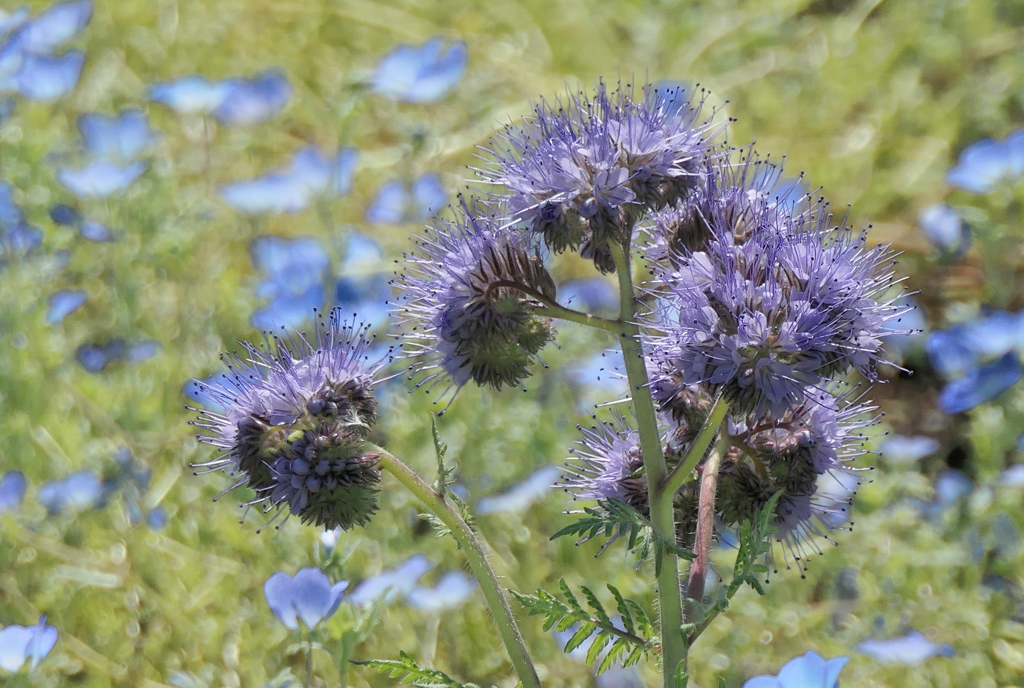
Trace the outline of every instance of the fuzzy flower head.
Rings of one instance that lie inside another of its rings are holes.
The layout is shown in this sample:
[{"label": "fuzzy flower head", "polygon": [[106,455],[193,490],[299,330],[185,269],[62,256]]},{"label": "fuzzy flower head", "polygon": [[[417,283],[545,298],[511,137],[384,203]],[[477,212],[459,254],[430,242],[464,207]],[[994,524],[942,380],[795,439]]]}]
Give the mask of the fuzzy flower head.
[{"label": "fuzzy flower head", "polygon": [[662,332],[649,340],[656,375],[653,384],[667,389],[672,384],[706,384],[723,391],[732,408],[779,416],[804,401],[805,391],[853,369],[872,380],[882,355],[882,337],[890,332],[885,325],[905,311],[884,293],[894,284],[891,253],[886,246],[866,248],[864,235],[831,226],[832,217],[823,209],[796,217],[773,210],[754,211],[743,236],[737,236],[731,223],[720,209],[711,214],[712,237],[702,250],[677,255],[672,266],[661,271],[655,292],[661,296],[652,324]]},{"label": "fuzzy flower head", "polygon": [[526,221],[552,251],[579,250],[606,273],[614,270],[606,242],[627,240],[633,225],[633,209],[657,209],[676,202],[691,191],[701,176],[710,125],[700,119],[701,101],[693,102],[689,93],[679,87],[646,87],[638,98],[629,84],[611,91],[600,81],[592,97],[579,92],[552,103],[542,100],[520,126],[508,126],[489,146],[495,161],[480,173],[485,181],[506,187],[514,221]]},{"label": "fuzzy flower head", "polygon": [[507,216],[497,214],[480,204],[461,206],[454,221],[435,219],[418,242],[417,250],[405,256],[406,269],[395,278],[405,297],[396,305],[397,317],[404,327],[412,368],[430,373],[418,386],[428,385],[428,390],[443,384],[442,397],[453,389],[458,389],[470,382],[500,390],[504,385],[521,385],[540,349],[553,339],[554,334],[548,320],[537,315],[531,293],[553,300],[556,287],[540,256],[523,231],[507,226]]},{"label": "fuzzy flower head", "polygon": [[283,505],[301,520],[330,528],[365,525],[377,508],[376,498],[380,477],[377,453],[366,448],[365,438],[379,415],[373,390],[383,366],[391,359],[390,354],[371,356],[367,326],[343,321],[336,308],[325,322],[319,321],[312,340],[304,334],[289,338],[269,337],[263,347],[243,342],[243,352],[222,356],[228,373],[205,382],[195,381],[197,396],[208,406],[192,424],[205,430],[197,439],[218,449],[222,454],[201,466],[207,472],[224,470],[236,478],[230,489],[246,485],[257,493],[254,499],[243,506],[263,505],[264,512]]}]

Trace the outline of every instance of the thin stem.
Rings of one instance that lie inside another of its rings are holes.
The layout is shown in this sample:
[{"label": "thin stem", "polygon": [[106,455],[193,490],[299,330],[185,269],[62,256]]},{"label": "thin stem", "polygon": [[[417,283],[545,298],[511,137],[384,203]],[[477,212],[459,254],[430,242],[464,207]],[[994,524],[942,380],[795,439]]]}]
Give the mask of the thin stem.
[{"label": "thin stem", "polygon": [[307,688],[312,688],[312,668],[313,654],[312,635],[311,633],[307,640],[306,676],[306,684]]},{"label": "thin stem", "polygon": [[543,305],[536,310],[539,314],[568,321],[618,334],[621,328],[618,322],[564,307],[537,290],[512,280],[498,280],[488,285],[484,295],[488,296],[493,289],[502,288],[508,288],[515,289],[527,295]]},{"label": "thin stem", "polygon": [[725,418],[728,408],[727,404],[719,394],[713,404],[702,428],[690,447],[684,460],[674,468],[667,478],[662,488],[667,495],[673,495],[683,485],[706,452]]},{"label": "thin stem", "polygon": [[709,565],[710,548],[712,536],[718,474],[722,459],[729,446],[730,440],[726,433],[722,433],[716,446],[703,467],[699,500],[695,542],[695,557],[691,564],[687,589],[687,598],[699,603],[703,600],[707,573]]},{"label": "thin stem", "polygon": [[[614,256],[620,291],[620,322],[618,334],[622,351],[641,443],[641,452],[647,477],[652,525],[660,536],[671,543],[675,541],[675,522],[672,496],[658,488],[667,480],[667,468],[662,449],[656,414],[648,383],[647,369],[635,317],[635,299],[630,262],[623,247],[613,241],[608,243]],[[680,630],[683,622],[679,578],[678,559],[674,553],[666,551],[663,555],[658,581],[664,686],[674,685],[677,667],[686,660],[686,646]]]},{"label": "thin stem", "polygon": [[447,526],[465,554],[484,595],[523,688],[541,688],[541,684],[506,597],[479,541],[466,522],[444,497],[440,495],[399,459],[379,447],[373,449],[380,452],[380,465],[397,479]]}]

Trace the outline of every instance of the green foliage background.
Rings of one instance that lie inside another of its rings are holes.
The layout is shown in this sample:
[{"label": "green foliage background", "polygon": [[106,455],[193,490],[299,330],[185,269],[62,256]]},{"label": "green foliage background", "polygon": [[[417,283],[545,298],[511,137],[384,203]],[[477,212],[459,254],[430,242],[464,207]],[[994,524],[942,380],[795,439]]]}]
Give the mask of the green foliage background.
[{"label": "green foliage background", "polygon": [[[7,265],[0,273],[0,458],[3,470],[22,469],[32,482],[21,510],[0,516],[0,623],[28,623],[44,612],[61,633],[58,646],[31,678],[39,686],[165,686],[176,672],[189,672],[200,686],[260,686],[286,666],[303,675],[304,655],[266,607],[261,586],[270,574],[316,564],[316,531],[293,521],[257,536],[258,516],[238,525],[237,493],[212,503],[227,478],[192,476],[187,464],[209,458],[187,427],[182,384],[217,369],[219,351],[255,334],[247,322],[257,304],[248,244],[257,234],[319,235],[339,254],[347,228],[365,229],[361,214],[380,182],[440,170],[453,191],[468,177],[476,149],[497,125],[530,111],[530,99],[599,77],[699,81],[732,124],[728,139],[786,159],[790,172],[802,170],[841,208],[852,202],[854,221],[873,220],[873,237],[905,251],[900,267],[937,327],[980,307],[1022,309],[1019,189],[978,199],[958,191],[950,202],[978,205],[977,244],[962,264],[950,268],[934,261],[913,225],[919,209],[951,194],[942,177],[960,149],[981,137],[1004,135],[1024,122],[1024,2],[984,0],[704,0],[475,0],[457,1],[279,0],[98,0],[94,20],[80,40],[89,53],[82,81],[72,98],[52,106],[23,104],[0,129],[0,176],[13,184],[31,222],[46,228],[45,250],[70,249],[71,266],[55,277],[45,260]],[[775,576],[764,599],[748,590],[693,648],[693,680],[699,686],[735,686],[813,648],[828,657],[851,653],[859,639],[916,628],[959,651],[914,668],[886,667],[856,654],[842,675],[843,686],[1024,686],[1024,577],[1019,548],[987,548],[999,513],[1024,527],[1022,491],[993,485],[1024,426],[1024,396],[1019,389],[962,417],[943,416],[933,405],[939,384],[918,353],[913,378],[896,375],[876,392],[893,430],[941,437],[944,449],[917,468],[881,464],[858,497],[855,530],[811,564],[804,580],[796,569]],[[146,175],[120,199],[85,206],[90,216],[125,230],[119,243],[85,245],[47,218],[47,207],[68,197],[52,176],[59,156],[74,156],[77,113],[144,104],[147,83],[196,71],[214,78],[251,73],[272,64],[285,68],[296,90],[283,115],[254,129],[208,131],[155,105],[148,112],[163,136]],[[526,393],[465,390],[439,428],[475,498],[511,485],[541,465],[563,459],[582,419],[577,390],[558,369],[611,342],[566,325]],[[635,573],[616,547],[595,561],[597,546],[547,538],[567,522],[563,494],[554,493],[525,513],[482,516],[479,525],[493,547],[492,563],[510,588],[555,590],[559,576],[603,590],[607,581],[653,608],[652,572]],[[399,603],[391,605],[355,658],[397,658],[400,649],[461,679],[510,688],[515,682],[479,592],[466,607],[431,620]],[[357,145],[363,153],[352,196],[296,216],[246,221],[213,200],[214,185],[263,173],[304,143]],[[40,484],[84,467],[101,471],[121,445],[154,470],[146,505],[164,504],[172,518],[160,534],[129,523],[122,501],[75,516],[49,517],[34,498]],[[367,93],[363,84],[379,58],[399,42],[420,42],[436,34],[465,38],[470,48],[469,71],[454,93],[435,105],[398,105]],[[450,539],[438,540],[417,522],[415,503],[391,480],[372,525],[344,537],[344,576],[356,581],[421,550],[440,563],[428,581],[464,563]],[[427,477],[434,467],[428,396],[397,396],[379,439]],[[117,336],[158,339],[164,351],[147,362],[89,375],[72,358],[76,345]],[[985,488],[940,523],[926,522],[903,498],[928,499],[947,456]],[[521,618],[547,687],[585,685],[589,670],[564,657],[538,618]],[[56,328],[44,325],[46,296],[57,288],[87,288],[89,303]],[[417,227],[405,225],[372,233],[396,259]],[[316,653],[317,684],[337,685],[337,671],[326,654]],[[349,684],[383,686],[394,681],[368,670],[352,669]],[[585,264],[562,260],[557,277],[587,275]],[[344,610],[327,624],[325,636],[341,633],[351,614]],[[852,600],[839,581],[854,574],[859,594]]]}]

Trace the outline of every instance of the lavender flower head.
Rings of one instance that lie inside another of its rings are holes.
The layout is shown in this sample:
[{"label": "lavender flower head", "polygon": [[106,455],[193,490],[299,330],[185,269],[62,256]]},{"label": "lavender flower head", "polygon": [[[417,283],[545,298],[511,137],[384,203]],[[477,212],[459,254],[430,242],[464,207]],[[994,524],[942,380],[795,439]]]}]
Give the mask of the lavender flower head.
[{"label": "lavender flower head", "polygon": [[707,222],[712,234],[702,250],[677,253],[670,266],[662,268],[655,292],[662,297],[650,324],[660,332],[649,339],[655,386],[707,384],[715,391],[721,389],[731,407],[779,416],[804,401],[806,388],[821,387],[830,379],[853,368],[870,380],[882,356],[882,336],[889,333],[884,324],[906,311],[884,293],[894,284],[891,253],[885,245],[867,249],[864,235],[832,225],[827,206],[794,216],[776,206],[750,206],[742,235],[735,234],[736,224],[721,207],[712,209]]},{"label": "lavender flower head", "polygon": [[207,382],[194,381],[198,395],[212,410],[197,410],[200,416],[191,423],[207,432],[196,437],[222,453],[211,461],[197,466],[208,472],[223,470],[236,478],[230,488],[249,486],[257,496],[243,506],[261,505],[265,513],[282,505],[304,522],[346,529],[367,523],[377,508],[376,495],[380,478],[377,453],[367,448],[364,440],[379,416],[373,388],[380,380],[380,370],[391,360],[390,351],[376,358],[369,352],[373,337],[367,337],[367,326],[342,320],[336,308],[325,322],[319,321],[312,341],[303,334],[285,338],[270,336],[262,347],[242,342],[243,352],[222,356],[229,373]]},{"label": "lavender flower head", "polygon": [[409,346],[404,348],[413,370],[430,372],[417,386],[428,385],[428,390],[443,384],[442,396],[471,382],[499,390],[505,385],[522,385],[522,380],[529,376],[529,366],[541,348],[554,338],[549,321],[535,314],[535,302],[530,293],[554,300],[556,287],[539,254],[523,231],[507,226],[506,217],[477,204],[460,208],[454,221],[435,219],[417,243],[417,250],[405,256],[406,265],[395,281],[405,295],[396,305],[398,321],[402,323]]},{"label": "lavender flower head", "polygon": [[633,210],[642,213],[669,205],[688,195],[703,173],[703,163],[711,126],[700,119],[701,101],[693,102],[685,89],[648,87],[637,100],[630,84],[612,91],[600,81],[592,98],[582,93],[569,94],[565,101],[540,102],[520,126],[508,126],[489,146],[495,161],[480,173],[485,181],[506,187],[514,221],[526,221],[552,251],[579,250],[605,273],[615,270],[606,242],[628,240],[634,223]]}]

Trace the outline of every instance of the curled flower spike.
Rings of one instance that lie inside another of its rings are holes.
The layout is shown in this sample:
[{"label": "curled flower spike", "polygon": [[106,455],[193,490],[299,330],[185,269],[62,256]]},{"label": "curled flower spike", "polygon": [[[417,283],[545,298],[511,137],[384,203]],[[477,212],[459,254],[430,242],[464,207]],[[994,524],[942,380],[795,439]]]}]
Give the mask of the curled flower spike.
[{"label": "curled flower spike", "polygon": [[418,386],[428,385],[429,390],[443,383],[442,397],[453,388],[458,389],[470,382],[500,390],[505,385],[520,385],[529,374],[529,366],[539,351],[555,336],[548,320],[535,315],[536,297],[554,301],[555,285],[540,256],[520,230],[505,226],[507,218],[480,204],[462,205],[454,221],[435,219],[418,242],[418,250],[405,256],[406,268],[395,280],[406,296],[396,304],[396,317],[405,329],[404,337],[411,345],[404,350],[412,362],[412,369],[431,372]]},{"label": "curled flower spike", "polygon": [[720,209],[713,211],[709,224],[714,234],[702,251],[688,252],[673,259],[674,266],[661,270],[657,290],[665,290],[650,324],[660,332],[648,340],[655,372],[653,384],[667,394],[673,384],[709,384],[713,391],[722,390],[732,409],[781,415],[805,399],[805,389],[821,386],[852,368],[871,380],[882,357],[882,337],[889,334],[886,324],[906,311],[884,293],[895,284],[889,247],[865,248],[865,238],[843,227],[834,228],[826,207],[798,217],[772,209],[757,210],[751,205],[752,219],[744,236],[734,234],[735,226]]},{"label": "curled flower spike", "polygon": [[565,101],[540,102],[520,126],[508,126],[489,146],[495,162],[479,172],[485,181],[506,187],[514,221],[526,221],[554,253],[577,249],[605,273],[615,270],[606,242],[628,240],[634,224],[633,212],[665,207],[686,196],[701,178],[707,140],[714,132],[708,122],[699,120],[702,101],[693,102],[691,95],[679,87],[648,88],[637,99],[630,84],[612,91],[600,81],[593,96],[570,93]]},{"label": "curled flower spike", "polygon": [[284,505],[304,522],[345,529],[366,524],[377,509],[376,497],[380,480],[377,453],[367,450],[364,440],[379,416],[373,387],[381,381],[380,370],[391,360],[390,351],[374,358],[370,351],[372,337],[367,337],[367,326],[342,320],[336,308],[326,323],[319,321],[312,341],[303,334],[288,338],[270,337],[262,347],[243,342],[244,353],[223,356],[228,374],[207,382],[194,381],[196,398],[221,411],[203,410],[192,424],[207,431],[197,439],[222,451],[213,461],[197,465],[206,472],[224,470],[236,478],[230,489],[247,485],[256,492],[256,498],[242,506],[262,505],[265,512]]}]

